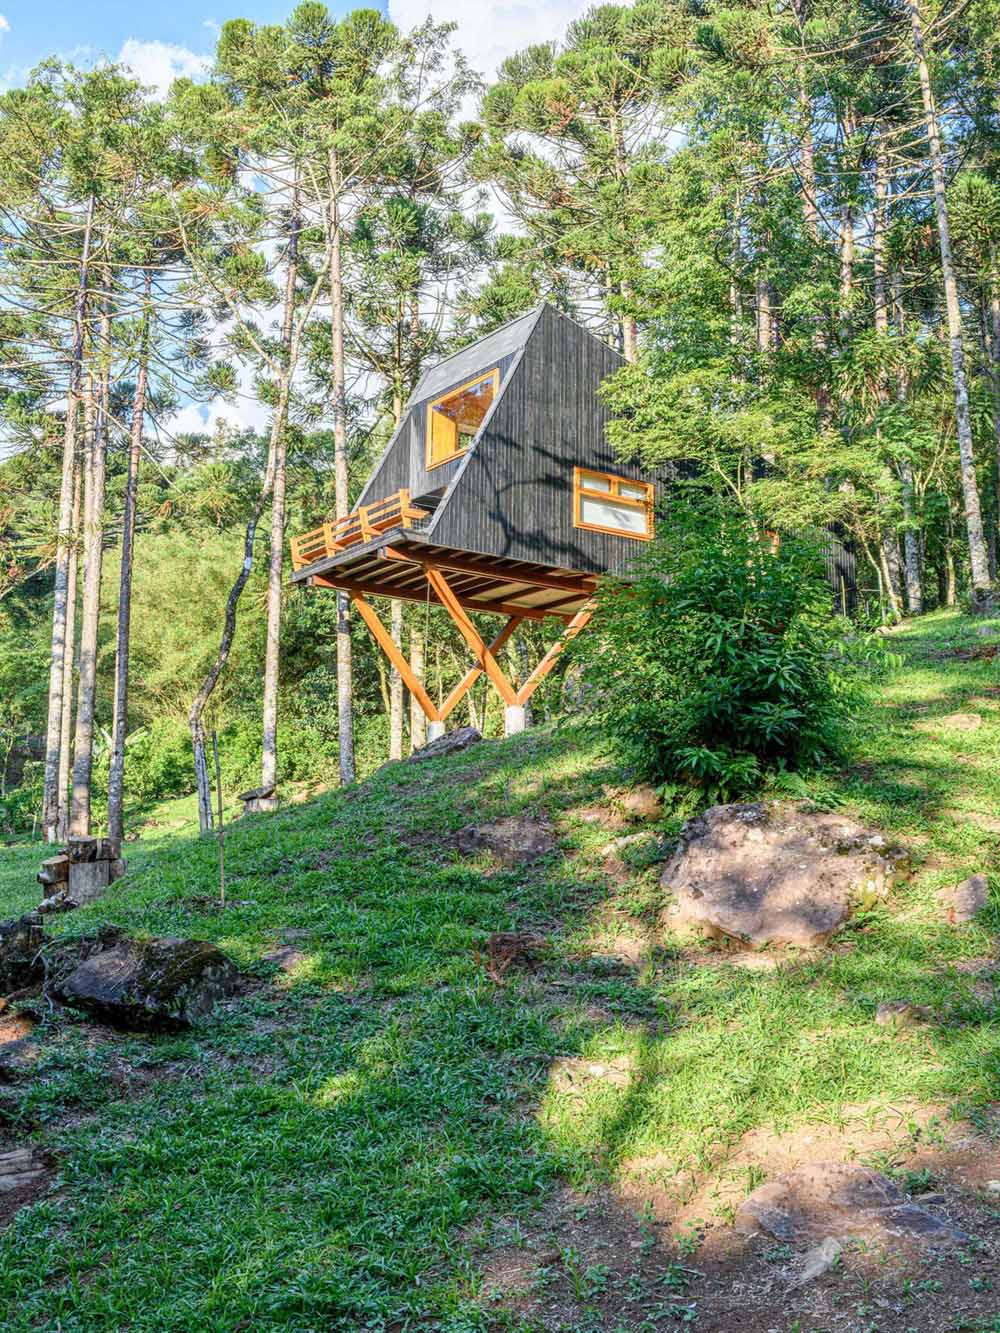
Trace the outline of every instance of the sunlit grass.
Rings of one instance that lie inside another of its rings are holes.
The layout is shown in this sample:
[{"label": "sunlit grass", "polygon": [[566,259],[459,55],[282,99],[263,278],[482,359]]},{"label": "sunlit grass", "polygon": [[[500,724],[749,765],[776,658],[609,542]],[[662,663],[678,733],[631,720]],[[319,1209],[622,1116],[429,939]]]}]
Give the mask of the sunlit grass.
[{"label": "sunlit grass", "polygon": [[[997,910],[973,927],[948,926],[935,894],[973,871],[995,872],[998,838],[955,813],[1000,814],[1000,710],[985,707],[1000,679],[994,661],[961,661],[952,650],[982,643],[969,621],[940,613],[890,637],[906,668],[872,690],[852,766],[815,784],[914,849],[913,880],[847,931],[835,950],[766,972],[741,971],[709,947],[685,948],[658,933],[658,867],[637,868],[629,883],[610,883],[601,867],[608,831],[574,817],[624,776],[587,731],[540,732],[430,765],[392,765],[361,787],[233,826],[227,835],[228,909],[216,910],[216,845],[194,836],[193,807],[165,808],[129,852],[129,876],[97,905],[53,921],[52,930],[79,932],[112,921],[134,931],[214,939],[260,982],[258,988],[186,1036],[97,1038],[57,1014],[40,1026],[40,1073],[0,1100],[7,1140],[32,1139],[59,1159],[58,1196],[22,1212],[0,1240],[3,1328],[379,1330],[427,1323],[452,1332],[491,1327],[469,1280],[467,1234],[477,1218],[528,1212],[560,1181],[621,1184],[637,1159],[651,1161],[663,1182],[685,1171],[706,1181],[755,1181],[737,1146],[754,1129],[842,1125],[847,1108],[985,1106],[1000,1090],[998,1011],[956,966],[991,953]],[[517,812],[549,815],[561,833],[562,852],[530,869],[499,870],[458,855],[453,836],[464,823]],[[550,951],[535,971],[490,981],[480,953],[490,932],[517,928],[546,935]],[[6,915],[35,904],[41,847],[0,850],[0,900]],[[903,1034],[873,1024],[877,1003],[902,998],[931,1006],[937,1019]],[[305,959],[287,975],[262,961],[290,928]],[[914,726],[956,711],[981,711],[980,729],[957,733]],[[560,1072],[567,1061],[626,1070],[619,1080],[582,1076],[570,1089]],[[632,966],[608,958],[631,935],[644,941]],[[678,824],[668,813],[660,830],[668,839]]]}]

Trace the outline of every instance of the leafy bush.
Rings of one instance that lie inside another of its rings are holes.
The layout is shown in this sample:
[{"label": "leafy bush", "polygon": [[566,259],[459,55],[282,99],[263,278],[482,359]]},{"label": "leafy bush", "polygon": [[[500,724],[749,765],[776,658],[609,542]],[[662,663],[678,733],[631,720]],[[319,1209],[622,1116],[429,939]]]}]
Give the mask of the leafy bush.
[{"label": "leafy bush", "polygon": [[597,713],[609,733],[643,775],[659,782],[681,780],[701,786],[712,797],[727,797],[751,789],[765,773],[812,767],[843,753],[859,676],[879,667],[879,656],[856,636],[848,622],[836,618],[818,544],[795,538],[774,543],[741,509],[715,498],[698,502],[676,501],[660,526],[660,534],[635,564],[635,581],[603,581],[592,626],[574,644]]}]

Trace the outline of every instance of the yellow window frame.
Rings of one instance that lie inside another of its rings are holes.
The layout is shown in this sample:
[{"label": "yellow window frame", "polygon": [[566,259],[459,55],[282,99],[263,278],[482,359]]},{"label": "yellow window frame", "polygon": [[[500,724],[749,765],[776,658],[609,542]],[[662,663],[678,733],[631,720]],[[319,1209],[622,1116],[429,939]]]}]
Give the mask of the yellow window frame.
[{"label": "yellow window frame", "polygon": [[466,453],[471,445],[456,449],[441,458],[434,459],[433,441],[434,415],[436,407],[469,390],[490,381],[493,388],[493,397],[489,406],[491,407],[499,392],[500,380],[500,369],[496,367],[450,390],[431,401],[427,408],[426,429],[426,467],[428,471],[450,462]]},{"label": "yellow window frame", "polygon": [[[653,483],[622,477],[590,468],[574,467],[574,527],[584,530],[596,531],[633,540],[649,541],[654,537],[654,508],[655,488]],[[645,532],[630,532],[604,525],[585,522],[582,516],[582,505],[585,498],[607,502],[612,501],[619,505],[644,511],[646,527]],[[620,490],[621,485],[643,489],[646,496],[642,498],[621,495]],[[588,488],[584,482],[589,476],[611,484],[608,490]]]}]

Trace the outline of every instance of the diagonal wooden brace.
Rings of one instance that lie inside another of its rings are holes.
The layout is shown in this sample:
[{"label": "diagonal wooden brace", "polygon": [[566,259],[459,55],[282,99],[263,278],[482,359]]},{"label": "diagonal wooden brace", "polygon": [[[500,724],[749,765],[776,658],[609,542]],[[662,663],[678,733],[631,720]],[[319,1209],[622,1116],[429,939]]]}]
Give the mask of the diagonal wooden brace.
[{"label": "diagonal wooden brace", "polygon": [[[442,719],[446,719],[454,708],[483,673],[484,667],[478,662],[462,679],[445,700],[440,709]],[[522,617],[514,615],[510,618],[507,623],[489,646],[488,652],[495,656],[523,621]]]},{"label": "diagonal wooden brace", "polygon": [[519,706],[523,706],[552,669],[565,647],[586,625],[592,617],[594,610],[593,605],[588,605],[576,614],[568,624],[565,634],[551,646],[547,653],[517,691],[514,702]]},{"label": "diagonal wooden brace", "polygon": [[372,634],[398,672],[407,688],[420,705],[430,722],[443,722],[443,715],[433,702],[422,684],[413,672],[408,661],[386,630],[374,609],[369,605],[362,594],[358,592],[351,592],[351,601],[364,620]]},{"label": "diagonal wooden brace", "polygon": [[429,565],[424,565],[425,575],[433,590],[473,652],[481,666],[508,707],[516,702],[515,692],[493,655],[478,632],[442,573]]}]

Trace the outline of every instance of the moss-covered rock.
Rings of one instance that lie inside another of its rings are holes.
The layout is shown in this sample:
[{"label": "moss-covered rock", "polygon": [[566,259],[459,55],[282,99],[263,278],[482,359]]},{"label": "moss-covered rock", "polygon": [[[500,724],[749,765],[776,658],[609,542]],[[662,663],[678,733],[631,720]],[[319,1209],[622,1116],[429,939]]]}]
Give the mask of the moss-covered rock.
[{"label": "moss-covered rock", "polygon": [[218,1002],[236,991],[240,976],[234,964],[212,944],[202,940],[161,938],[144,941],[125,940],[108,949],[90,955],[57,983],[58,999],[122,1027],[176,1029],[210,1013]]}]

